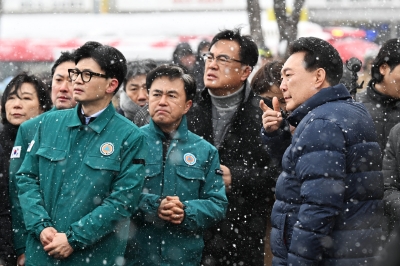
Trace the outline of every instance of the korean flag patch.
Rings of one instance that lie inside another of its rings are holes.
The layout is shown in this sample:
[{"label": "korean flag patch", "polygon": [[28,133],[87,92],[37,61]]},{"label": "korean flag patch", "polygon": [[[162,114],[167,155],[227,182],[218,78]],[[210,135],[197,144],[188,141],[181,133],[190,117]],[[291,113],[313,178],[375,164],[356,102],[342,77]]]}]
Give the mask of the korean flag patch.
[{"label": "korean flag patch", "polygon": [[12,150],[12,152],[10,158],[20,158],[21,152],[21,146],[14,146]]}]

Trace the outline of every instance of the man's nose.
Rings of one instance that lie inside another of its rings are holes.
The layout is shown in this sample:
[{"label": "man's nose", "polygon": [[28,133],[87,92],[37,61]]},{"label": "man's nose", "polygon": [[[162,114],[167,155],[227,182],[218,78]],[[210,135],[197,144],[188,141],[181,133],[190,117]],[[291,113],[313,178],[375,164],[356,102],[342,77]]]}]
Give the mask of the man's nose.
[{"label": "man's nose", "polygon": [[209,60],[208,63],[208,67],[213,69],[218,67],[217,60],[216,58],[213,58],[211,62]]},{"label": "man's nose", "polygon": [[63,82],[62,83],[60,88],[60,92],[61,91],[65,92],[70,90],[71,88],[72,90],[72,82],[70,82],[67,80]]},{"label": "man's nose", "polygon": [[139,92],[138,96],[138,100],[147,101],[148,99],[148,94],[147,89],[140,89]]},{"label": "man's nose", "polygon": [[164,105],[167,104],[167,97],[169,97],[165,94],[163,94],[160,99],[159,103],[160,105]]}]

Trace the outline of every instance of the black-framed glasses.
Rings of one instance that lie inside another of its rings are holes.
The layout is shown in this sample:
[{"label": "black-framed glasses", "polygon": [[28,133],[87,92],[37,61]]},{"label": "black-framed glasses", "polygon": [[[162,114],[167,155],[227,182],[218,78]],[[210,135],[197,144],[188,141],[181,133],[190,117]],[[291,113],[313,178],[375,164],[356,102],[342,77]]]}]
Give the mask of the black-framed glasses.
[{"label": "black-framed glasses", "polygon": [[108,78],[108,76],[100,73],[96,73],[88,70],[80,71],[76,69],[68,69],[69,76],[72,81],[75,81],[78,77],[80,75],[83,82],[87,83],[88,82],[91,80],[92,76],[96,76],[106,78]]},{"label": "black-framed glasses", "polygon": [[241,61],[236,59],[234,59],[226,55],[219,55],[215,57],[214,56],[212,53],[208,52],[203,54],[204,61],[210,63],[215,59],[217,64],[221,65],[225,65],[233,61],[236,62],[243,64],[245,64]]}]

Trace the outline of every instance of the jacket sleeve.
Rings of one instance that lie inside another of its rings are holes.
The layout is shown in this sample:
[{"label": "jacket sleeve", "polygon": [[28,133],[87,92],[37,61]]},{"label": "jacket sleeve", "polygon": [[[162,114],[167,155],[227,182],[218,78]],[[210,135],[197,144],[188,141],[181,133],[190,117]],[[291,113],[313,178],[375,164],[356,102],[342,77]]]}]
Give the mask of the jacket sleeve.
[{"label": "jacket sleeve", "polygon": [[23,215],[26,228],[29,232],[33,232],[39,240],[41,231],[47,227],[53,227],[53,223],[48,213],[44,207],[44,201],[40,190],[39,171],[39,159],[36,153],[40,145],[41,126],[39,126],[33,141],[33,146],[30,146],[31,150],[27,152],[22,164],[16,175],[18,196]]},{"label": "jacket sleeve", "polygon": [[225,188],[222,176],[216,173],[216,170],[220,168],[219,158],[217,150],[213,150],[212,154],[210,155],[210,159],[205,172],[205,181],[200,190],[200,197],[201,198],[182,202],[185,206],[185,217],[182,224],[183,227],[189,230],[205,229],[215,224],[224,218],[228,203],[225,192]]},{"label": "jacket sleeve", "polygon": [[290,145],[292,137],[291,135],[290,128],[289,124],[285,118],[282,123],[280,128],[274,132],[268,133],[265,131],[264,127],[261,127],[261,138],[264,145],[268,154],[272,159],[275,165],[281,167],[282,162],[282,158],[285,151]]},{"label": "jacket sleeve", "polygon": [[390,132],[383,160],[383,164],[382,168],[384,179],[384,184],[385,190],[384,194],[385,210],[389,216],[392,224],[400,221],[400,187],[399,162],[400,158],[398,158],[399,153],[400,141],[400,123],[390,131]]},{"label": "jacket sleeve", "polygon": [[144,135],[137,129],[136,134],[132,132],[124,143],[121,153],[121,169],[117,177],[114,179],[110,189],[110,195],[104,199],[103,203],[92,211],[70,226],[70,230],[66,232],[70,245],[74,248],[84,248],[94,243],[113,231],[117,223],[121,220],[130,217],[134,209],[137,209],[140,194],[142,189],[144,178],[144,164],[140,163],[134,163],[134,161],[144,161],[148,150],[145,143]]},{"label": "jacket sleeve", "polygon": [[26,134],[25,127],[21,125],[18,131],[14,146],[21,146],[20,157],[18,158],[12,158],[10,161],[9,173],[10,175],[10,182],[9,186],[11,206],[12,225],[13,231],[13,239],[14,247],[18,256],[25,253],[25,245],[27,237],[27,232],[24,221],[21,207],[20,202],[18,198],[17,183],[16,174],[22,164],[23,160],[25,156],[28,145],[31,140],[27,141],[25,136],[35,134]]},{"label": "jacket sleeve", "polygon": [[[289,244],[288,265],[317,265],[322,256],[324,245],[329,243],[329,236],[332,232],[338,213],[342,210],[344,203],[345,186],[344,181],[346,174],[346,156],[344,153],[346,142],[341,128],[332,122],[320,119],[316,119],[307,126],[301,133],[302,136],[308,136],[299,139],[295,145],[298,159],[295,167],[296,176],[301,180],[300,195],[302,199],[302,203],[299,209],[298,219],[294,226],[291,241]],[[316,132],[322,132],[317,135]]]}]

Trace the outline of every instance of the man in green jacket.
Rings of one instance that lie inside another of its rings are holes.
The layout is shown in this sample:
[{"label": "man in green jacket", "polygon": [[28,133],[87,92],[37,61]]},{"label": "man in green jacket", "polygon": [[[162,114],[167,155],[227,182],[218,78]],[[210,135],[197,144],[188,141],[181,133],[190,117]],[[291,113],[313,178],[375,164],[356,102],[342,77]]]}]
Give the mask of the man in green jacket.
[{"label": "man in green jacket", "polygon": [[[17,136],[15,141],[13,150],[18,151],[11,155],[9,171],[10,183],[10,198],[12,205],[11,213],[12,215],[13,242],[18,258],[18,265],[24,265],[25,257],[25,246],[27,237],[27,233],[24,222],[21,207],[18,198],[16,175],[23,161],[29,144],[33,139],[38,126],[47,113],[47,112],[32,119],[28,120],[20,125]],[[55,61],[51,69],[52,82],[51,83],[51,97],[53,104],[53,110],[58,110],[67,109],[75,107],[77,103],[73,98],[73,88],[71,79],[69,77],[68,69],[75,67],[74,57],[74,53],[66,51],[61,53],[61,56]]]},{"label": "man in green jacket", "polygon": [[33,141],[29,145],[24,161],[17,175],[18,194],[22,209],[26,227],[29,233],[26,244],[26,265],[117,265],[122,264],[129,227],[129,217],[137,205],[143,182],[146,145],[143,135],[137,127],[127,119],[116,113],[111,101],[114,94],[119,87],[126,73],[126,59],[117,49],[95,42],[88,42],[75,51],[75,67],[67,71],[73,82],[74,98],[79,104],[73,109],[54,111],[46,115],[39,126]]},{"label": "man in green jacket", "polygon": [[128,265],[182,265],[189,266],[200,265],[203,247],[203,231],[224,218],[228,202],[226,196],[220,168],[219,157],[216,148],[206,141],[188,130],[185,115],[192,105],[192,100],[196,92],[196,86],[194,78],[183,71],[180,67],[163,65],[155,69],[148,74],[146,80],[146,85],[149,90],[149,110],[151,118],[150,124],[140,128],[146,137],[149,148],[149,152],[146,161],[146,176],[137,214],[135,218],[137,230],[134,234],[133,241],[127,248],[126,257]]}]

